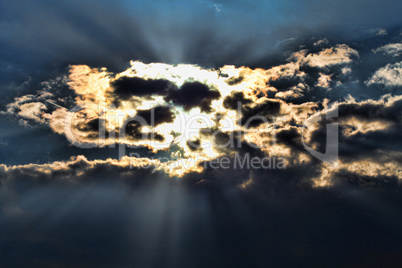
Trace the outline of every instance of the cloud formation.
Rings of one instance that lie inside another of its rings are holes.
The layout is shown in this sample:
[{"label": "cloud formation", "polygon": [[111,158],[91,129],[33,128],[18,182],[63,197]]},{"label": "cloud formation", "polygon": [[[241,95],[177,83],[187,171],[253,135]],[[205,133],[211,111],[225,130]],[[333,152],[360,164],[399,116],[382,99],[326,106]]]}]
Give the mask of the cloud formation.
[{"label": "cloud formation", "polygon": [[326,266],[330,263],[338,267],[393,266],[402,263],[401,186],[402,175],[400,62],[401,2],[368,0],[312,1],[277,0],[271,1],[180,1],[84,1],[14,0],[0,5],[0,178],[0,266],[9,267],[265,267]]},{"label": "cloud formation", "polygon": [[[400,148],[391,145],[398,139],[401,120],[394,111],[399,110],[400,96],[384,96],[377,100],[357,101],[352,97],[338,103],[331,94],[352,75],[353,62],[359,58],[359,53],[345,44],[328,47],[328,41],[319,43],[321,47],[310,53],[307,49],[292,53],[286,63],[266,69],[229,66],[224,66],[218,69],[208,69],[193,65],[173,65],[157,63],[146,64],[138,61],[131,61],[131,67],[120,73],[115,74],[104,68],[97,69],[82,65],[70,66],[68,80],[64,82],[73,94],[56,100],[53,92],[42,91],[36,95],[29,95],[17,98],[7,106],[7,112],[21,119],[35,121],[40,124],[47,125],[55,132],[64,135],[74,145],[89,148],[117,146],[121,148],[147,148],[153,152],[155,159],[166,156],[165,160],[155,160],[154,169],[175,177],[187,177],[191,174],[208,172],[210,164],[228,157],[228,163],[237,163],[236,154],[246,157],[279,157],[288,170],[299,169],[305,166],[316,171],[303,178],[313,186],[328,187],[337,183],[337,174],[347,172],[350,176],[402,178],[396,164],[391,164],[389,158],[385,157],[386,153],[400,154]],[[335,167],[321,164],[306,150],[306,146],[323,153],[326,149],[326,124],[339,124],[339,164]],[[84,173],[95,165],[117,166],[127,168],[130,161],[137,162],[136,158],[129,157],[119,160],[83,160],[85,168],[80,172]],[[55,164],[34,166],[36,171],[52,173]],[[315,118],[326,117],[335,109],[339,112],[336,118],[320,121]],[[5,167],[6,173],[21,169],[28,171],[26,167]],[[68,107],[61,107],[66,97],[75,99]],[[397,83],[398,76],[387,76],[388,82]],[[379,83],[381,70],[370,79]],[[381,157],[384,168],[374,168]],[[360,172],[357,167],[367,167],[365,172]],[[366,157],[373,152],[377,153],[375,158]],[[378,136],[384,137],[385,142],[378,142]],[[398,65],[387,65],[388,70]],[[148,156],[143,156],[146,162]]]},{"label": "cloud formation", "polygon": [[375,84],[385,87],[383,88],[401,87],[402,85],[402,62],[398,62],[400,63],[388,64],[386,66],[379,69],[374,73],[370,79],[366,81],[367,85],[371,85]]},{"label": "cloud formation", "polygon": [[372,51],[375,53],[383,53],[383,54],[395,57],[400,57],[398,56],[402,55],[402,43],[392,43],[380,47]]}]

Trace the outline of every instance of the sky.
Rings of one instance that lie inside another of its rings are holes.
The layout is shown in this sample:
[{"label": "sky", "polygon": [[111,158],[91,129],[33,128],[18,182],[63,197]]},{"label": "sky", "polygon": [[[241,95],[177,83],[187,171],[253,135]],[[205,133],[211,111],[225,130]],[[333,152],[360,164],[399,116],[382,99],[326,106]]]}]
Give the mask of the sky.
[{"label": "sky", "polygon": [[91,1],[14,0],[0,2],[0,228],[0,267],[7,267],[338,267],[399,267],[402,263],[402,187],[402,37],[401,2],[371,0],[307,1],[204,1],[200,0],[148,1]]}]

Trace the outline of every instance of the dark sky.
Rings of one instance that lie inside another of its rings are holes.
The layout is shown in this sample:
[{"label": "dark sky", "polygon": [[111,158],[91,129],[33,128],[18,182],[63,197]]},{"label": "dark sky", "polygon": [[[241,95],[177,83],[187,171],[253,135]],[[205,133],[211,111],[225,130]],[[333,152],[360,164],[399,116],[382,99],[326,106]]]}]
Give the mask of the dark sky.
[{"label": "dark sky", "polygon": [[[147,1],[86,1],[14,0],[0,3],[0,267],[339,267],[400,267],[402,263],[402,142],[402,26],[400,1],[355,0],[325,1],[205,1],[201,0]],[[107,132],[103,138],[99,130],[108,126],[104,114],[80,114],[84,118],[72,127],[82,135],[78,140],[83,144],[100,141],[100,145],[92,148],[78,147],[59,124],[72,112],[103,101],[122,111],[132,109],[136,115],[125,118],[124,125]],[[286,159],[286,169],[216,168],[210,163],[218,159],[227,159],[234,164],[237,156],[266,157],[277,153]],[[199,135],[181,144],[168,140],[179,131],[174,124],[181,112],[187,115],[200,114],[215,121],[213,126],[198,127]],[[186,170],[182,175],[166,168],[175,156],[203,154],[202,140],[215,141],[215,154],[199,164],[202,170]],[[132,168],[119,156],[121,144],[132,145],[124,154],[134,153],[144,161],[164,160],[143,168],[137,160]],[[336,146],[339,163],[328,163],[306,152],[305,138],[313,149],[323,153]],[[265,136],[269,142],[247,144],[247,134],[268,121],[272,126]],[[168,147],[158,148],[151,142],[152,137],[136,121],[140,116],[150,123],[155,115],[156,140],[170,143]],[[222,122],[231,113],[236,113],[238,131],[225,129]],[[327,142],[329,124],[338,124],[336,141]],[[110,145],[106,139],[125,132],[128,138]],[[320,120],[305,136],[308,122],[319,116]],[[177,64],[187,64],[188,72],[178,71]],[[245,121],[254,117],[259,119],[246,126]],[[232,138],[241,140],[237,145],[230,142]],[[86,84],[92,76],[95,86]],[[144,108],[147,102],[152,102],[155,106]],[[105,78],[107,89],[100,89]],[[145,64],[131,65],[131,60]],[[150,63],[164,63],[163,68]]]}]

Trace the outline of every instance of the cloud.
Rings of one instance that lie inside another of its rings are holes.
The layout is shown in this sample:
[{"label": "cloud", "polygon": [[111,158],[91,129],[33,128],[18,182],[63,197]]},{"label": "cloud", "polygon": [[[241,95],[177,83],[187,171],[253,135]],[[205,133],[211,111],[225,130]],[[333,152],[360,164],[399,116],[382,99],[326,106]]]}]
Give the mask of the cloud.
[{"label": "cloud", "polygon": [[[233,161],[236,154],[263,157],[268,155],[282,158],[288,168],[314,168],[314,176],[306,176],[305,180],[318,185],[315,180],[325,175],[321,164],[304,149],[303,140],[316,151],[325,151],[325,123],[336,122],[340,127],[340,155],[342,163],[358,163],[367,152],[393,151],[390,144],[399,137],[396,113],[399,101],[397,97],[385,96],[378,100],[367,100],[357,101],[352,98],[338,104],[339,116],[336,120],[322,121],[306,128],[305,123],[330,111],[342,92],[338,89],[349,83],[349,77],[353,76],[352,62],[360,55],[357,51],[344,44],[328,47],[330,43],[326,41],[315,48],[304,49],[291,53],[286,62],[266,69],[260,68],[238,67],[229,65],[214,69],[187,64],[174,65],[159,63],[148,64],[133,60],[130,67],[120,73],[113,73],[104,68],[94,68],[84,65],[74,65],[69,68],[68,80],[59,79],[57,83],[45,83],[43,89],[35,95],[28,95],[18,98],[8,105],[7,113],[26,120],[32,120],[48,126],[56,133],[64,135],[71,144],[88,148],[103,148],[115,146],[122,148],[143,148],[151,151],[155,157],[167,157],[155,169],[174,177],[185,177],[195,173],[202,174],[208,170],[203,164],[229,156]],[[53,87],[67,86],[62,96]],[[21,112],[30,110],[34,116],[30,119]],[[376,141],[375,137],[384,137],[389,143]],[[92,162],[86,159],[87,169],[91,169]],[[328,176],[333,177],[335,173],[326,171]]]},{"label": "cloud", "polygon": [[320,78],[319,76],[318,81],[316,85],[316,86],[325,88],[329,88],[330,86],[331,79],[331,75],[326,75],[322,73],[320,73]]},{"label": "cloud", "polygon": [[387,35],[388,33],[386,29],[380,28],[379,30],[378,28],[376,35],[379,36]]},{"label": "cloud", "polygon": [[14,102],[6,105],[6,113],[10,114],[14,114],[18,115],[25,124],[29,124],[29,121],[35,121],[38,123],[45,123],[43,116],[45,111],[48,110],[46,106],[43,102],[50,98],[54,96],[51,92],[40,92],[36,95],[31,95],[33,94],[26,95],[22,97],[15,98]]},{"label": "cloud", "polygon": [[111,86],[112,86],[114,90],[114,94],[118,97],[124,99],[122,100],[127,100],[134,96],[140,96],[165,95],[169,89],[176,87],[173,83],[167,80],[161,79],[144,79],[137,77],[129,77],[123,76],[111,82]]},{"label": "cloud", "polygon": [[325,150],[326,134],[326,124],[331,123],[335,123],[339,124],[339,161],[337,165],[331,166],[323,166],[323,171],[319,178],[314,179],[316,185],[331,185],[340,181],[351,179],[350,183],[358,185],[367,185],[368,181],[372,181],[374,185],[386,183],[388,179],[392,181],[402,179],[402,174],[398,167],[401,161],[402,147],[395,145],[400,138],[402,117],[397,111],[401,109],[401,96],[392,97],[387,96],[377,101],[371,100],[361,102],[357,102],[353,99],[345,102],[339,103],[336,107],[339,113],[338,117],[323,121],[311,129],[310,138],[306,140],[309,145],[320,151]]},{"label": "cloud", "polygon": [[185,110],[189,110],[196,107],[200,107],[202,112],[211,112],[211,103],[212,101],[220,98],[220,93],[216,90],[212,90],[206,85],[199,82],[185,82],[180,88],[180,90],[173,90],[169,92],[165,98],[166,101],[171,101],[175,105],[184,107]]},{"label": "cloud", "polygon": [[313,44],[315,45],[313,46],[322,46],[327,45],[329,44],[329,40],[326,38],[322,38],[324,39],[319,40]]},{"label": "cloud", "polygon": [[314,53],[307,55],[303,61],[308,65],[312,67],[325,68],[323,67],[352,63],[353,59],[359,57],[359,55],[357,51],[344,44],[336,46],[332,48],[325,49],[318,53]]},{"label": "cloud", "polygon": [[171,110],[171,108],[166,106],[156,106],[155,108],[148,110],[137,110],[137,116],[144,118],[148,126],[149,125],[154,125],[156,126],[163,123],[172,123],[174,120],[175,116]]},{"label": "cloud", "polygon": [[242,111],[242,115],[241,119],[240,124],[245,125],[248,127],[254,127],[258,126],[263,123],[268,121],[272,121],[275,117],[279,115],[281,106],[281,102],[267,99],[263,99],[252,106],[244,106]]},{"label": "cloud", "polygon": [[19,106],[20,112],[19,110],[18,115],[24,118],[33,119],[38,121],[42,121],[41,116],[42,112],[46,110],[47,109],[45,105],[43,103],[35,102],[31,102],[33,103],[28,103],[22,104]]},{"label": "cloud", "polygon": [[389,56],[398,57],[401,55],[402,55],[402,43],[392,43],[380,47],[372,51],[375,53],[382,53]]},{"label": "cloud", "polygon": [[[401,169],[401,106],[399,86],[392,86],[387,93],[377,89],[383,84],[365,84],[380,68],[398,70],[401,2],[368,0],[310,1],[279,0],[269,1],[140,1],[83,1],[15,0],[2,3],[0,10],[0,42],[2,50],[0,64],[0,167],[0,267],[129,267],[226,266],[257,267],[263,266],[292,267],[299,264],[325,266],[331,261],[336,266],[393,266],[401,261]],[[339,124],[339,160],[336,165],[324,163],[306,151],[305,144],[318,152],[326,152],[327,124]],[[375,83],[397,82],[397,77],[391,73],[377,76]],[[337,106],[339,116],[328,118]],[[266,168],[257,167],[262,158]],[[256,118],[247,126],[245,120]],[[336,261],[334,256],[347,256]]]},{"label": "cloud", "polygon": [[[395,163],[383,155],[381,157],[376,159],[366,159],[350,163],[350,162],[343,163],[340,161],[337,166],[334,167],[324,166],[320,176],[313,179],[314,186],[319,187],[332,187],[344,184],[367,188],[374,188],[399,187],[397,186],[402,178],[402,173],[399,167],[401,163]],[[394,155],[392,156],[400,158],[400,153],[398,156]]]},{"label": "cloud", "polygon": [[399,87],[402,86],[402,62],[398,62],[400,63],[388,64],[386,66],[379,69],[365,82],[368,85],[377,85],[381,86],[385,88]]},{"label": "cloud", "polygon": [[30,178],[34,178],[39,177],[43,182],[47,180],[54,180],[61,181],[65,180],[71,182],[77,180],[81,177],[85,178],[90,174],[99,170],[107,170],[112,171],[113,169],[121,172],[125,170],[130,173],[142,172],[149,173],[153,172],[146,169],[149,167],[157,167],[161,164],[158,160],[130,158],[126,157],[119,160],[112,159],[102,160],[94,160],[92,161],[88,160],[83,156],[72,157],[69,161],[58,161],[46,164],[33,164],[10,166],[1,165],[2,180],[13,179],[17,180],[25,175]]}]

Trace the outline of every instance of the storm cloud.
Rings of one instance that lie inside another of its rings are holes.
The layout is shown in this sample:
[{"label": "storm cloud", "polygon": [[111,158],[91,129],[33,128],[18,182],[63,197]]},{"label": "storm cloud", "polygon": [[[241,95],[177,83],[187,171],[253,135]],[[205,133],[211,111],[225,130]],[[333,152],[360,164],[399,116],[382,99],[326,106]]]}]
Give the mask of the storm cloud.
[{"label": "storm cloud", "polygon": [[[0,266],[9,267],[227,267],[290,267],[339,266],[346,267],[397,266],[401,264],[402,177],[401,18],[402,3],[394,1],[243,1],[92,1],[15,0],[0,4],[0,227]],[[335,157],[330,161],[324,156],[335,148]]]}]

